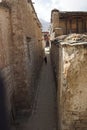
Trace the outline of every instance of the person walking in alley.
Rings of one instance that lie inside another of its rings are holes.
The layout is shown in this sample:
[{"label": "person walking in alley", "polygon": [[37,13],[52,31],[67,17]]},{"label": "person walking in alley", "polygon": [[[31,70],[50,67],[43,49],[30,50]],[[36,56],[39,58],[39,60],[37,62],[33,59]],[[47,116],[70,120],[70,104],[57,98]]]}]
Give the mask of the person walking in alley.
[{"label": "person walking in alley", "polygon": [[44,60],[47,65],[47,57],[45,55]]}]

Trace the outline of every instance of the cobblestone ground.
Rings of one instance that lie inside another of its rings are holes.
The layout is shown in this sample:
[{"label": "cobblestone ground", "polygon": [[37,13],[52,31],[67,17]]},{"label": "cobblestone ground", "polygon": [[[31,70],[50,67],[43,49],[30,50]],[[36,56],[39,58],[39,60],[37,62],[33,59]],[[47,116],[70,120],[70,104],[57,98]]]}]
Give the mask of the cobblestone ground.
[{"label": "cobblestone ground", "polygon": [[38,86],[36,97],[36,101],[34,102],[36,102],[33,109],[32,113],[28,120],[27,119],[26,123],[22,123],[17,129],[18,130],[56,130],[56,121],[57,123],[56,116],[56,88],[54,79],[53,74],[50,58],[50,55],[46,51],[47,60],[47,64],[43,63],[42,69],[40,75]]}]

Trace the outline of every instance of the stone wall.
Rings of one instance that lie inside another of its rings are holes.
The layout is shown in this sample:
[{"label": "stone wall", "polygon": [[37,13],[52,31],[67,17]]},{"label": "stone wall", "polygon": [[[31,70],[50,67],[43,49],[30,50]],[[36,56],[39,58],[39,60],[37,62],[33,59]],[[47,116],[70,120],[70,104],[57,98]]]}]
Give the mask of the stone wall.
[{"label": "stone wall", "polygon": [[58,111],[58,124],[59,130],[84,130],[82,129],[86,130],[87,128],[87,86],[87,59],[87,43],[83,42],[84,43],[78,43],[72,44],[63,42],[59,44],[52,43],[51,52],[51,56],[52,62],[55,72],[57,84],[57,93]]},{"label": "stone wall", "polygon": [[[3,0],[0,7],[0,18],[1,22],[0,23],[1,27],[0,28],[0,33],[3,35],[0,35],[0,46],[2,46],[2,51],[0,51],[1,55],[1,65],[2,72],[6,81],[6,85],[8,85],[9,90],[11,94],[10,95],[8,93],[9,93],[7,89],[7,98],[8,96],[9,98],[9,105],[13,112],[14,107],[16,112],[30,111],[32,108],[33,103],[36,89],[36,84],[40,69],[43,57],[43,51],[41,39],[42,38],[41,29],[41,25],[35,11],[31,1],[23,0],[18,0],[14,1],[14,0],[11,1],[7,0]],[[12,95],[13,98],[11,98],[11,95]],[[4,59],[3,57],[4,55]]]}]

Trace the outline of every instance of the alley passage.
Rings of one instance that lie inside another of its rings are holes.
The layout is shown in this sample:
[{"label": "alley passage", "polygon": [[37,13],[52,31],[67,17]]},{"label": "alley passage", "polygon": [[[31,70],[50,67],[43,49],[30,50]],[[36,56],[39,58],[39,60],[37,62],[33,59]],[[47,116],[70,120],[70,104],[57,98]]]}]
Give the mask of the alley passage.
[{"label": "alley passage", "polygon": [[36,97],[36,103],[35,103],[31,117],[30,116],[27,122],[26,120],[26,123],[22,125],[20,129],[23,130],[56,130],[56,88],[54,79],[53,74],[50,58],[50,55],[49,54],[45,54],[47,55],[47,64],[45,64],[45,61],[43,64],[40,75],[38,86]]}]

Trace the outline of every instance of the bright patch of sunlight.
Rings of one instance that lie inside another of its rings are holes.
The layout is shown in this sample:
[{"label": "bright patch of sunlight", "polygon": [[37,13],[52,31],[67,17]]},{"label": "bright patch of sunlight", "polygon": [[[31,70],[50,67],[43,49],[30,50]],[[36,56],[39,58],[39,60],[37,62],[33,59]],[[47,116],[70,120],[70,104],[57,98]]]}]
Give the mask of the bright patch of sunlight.
[{"label": "bright patch of sunlight", "polygon": [[49,54],[50,52],[50,47],[45,47],[45,54]]}]

